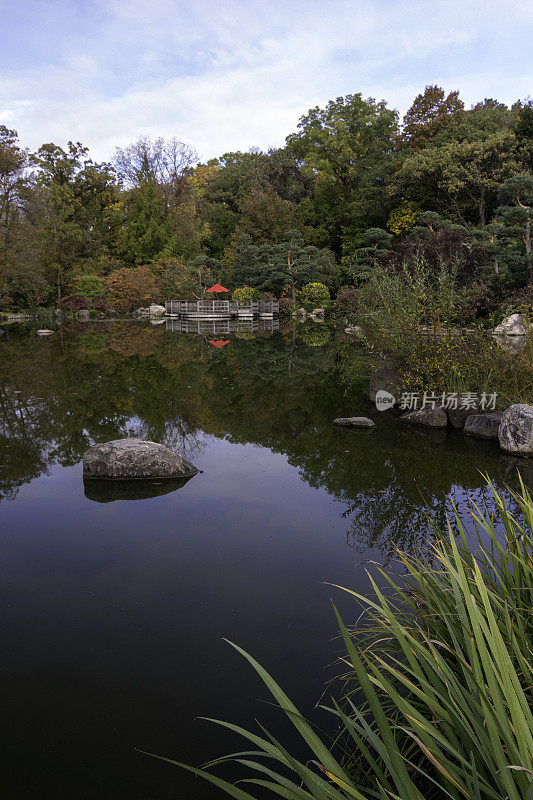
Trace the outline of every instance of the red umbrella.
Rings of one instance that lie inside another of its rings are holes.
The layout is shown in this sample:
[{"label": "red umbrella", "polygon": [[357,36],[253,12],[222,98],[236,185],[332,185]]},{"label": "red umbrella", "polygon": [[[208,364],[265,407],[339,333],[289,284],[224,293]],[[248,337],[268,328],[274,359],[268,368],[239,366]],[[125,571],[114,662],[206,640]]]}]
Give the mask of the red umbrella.
[{"label": "red umbrella", "polygon": [[206,293],[214,293],[225,292],[229,292],[230,290],[217,283],[210,288],[206,290]]},{"label": "red umbrella", "polygon": [[209,344],[210,343],[217,348],[221,348],[230,343],[230,340],[208,340]]}]

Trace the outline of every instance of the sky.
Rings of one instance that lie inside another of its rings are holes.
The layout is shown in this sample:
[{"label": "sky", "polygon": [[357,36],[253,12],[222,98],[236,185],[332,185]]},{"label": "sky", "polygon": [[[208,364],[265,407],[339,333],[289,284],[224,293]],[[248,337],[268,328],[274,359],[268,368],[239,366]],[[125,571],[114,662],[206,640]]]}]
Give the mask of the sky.
[{"label": "sky", "polygon": [[425,85],[437,83],[448,91],[458,89],[467,106],[489,96],[508,103],[533,94],[533,0],[519,0],[239,0],[0,0],[0,123],[18,131],[22,144],[32,149],[51,141],[64,147],[69,139],[87,145],[93,158],[103,161],[112,158],[116,146],[125,146],[142,135],[175,137],[195,147],[203,161],[229,151],[281,146],[308,109],[352,92],[383,100],[403,114]]}]

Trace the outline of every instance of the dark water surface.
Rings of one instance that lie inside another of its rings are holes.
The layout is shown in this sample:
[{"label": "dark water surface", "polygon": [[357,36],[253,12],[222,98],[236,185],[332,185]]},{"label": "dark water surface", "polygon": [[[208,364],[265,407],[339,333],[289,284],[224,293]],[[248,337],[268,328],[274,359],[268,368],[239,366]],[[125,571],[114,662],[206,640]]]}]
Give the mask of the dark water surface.
[{"label": "dark water surface", "polygon": [[[48,339],[38,339],[33,329],[14,325],[0,338],[0,596],[3,798],[105,799],[218,798],[217,791],[173,767],[139,754],[135,747],[195,764],[242,746],[196,716],[207,715],[253,726],[255,716],[282,735],[286,726],[269,704],[259,680],[222,637],[235,641],[256,655],[309,716],[335,669],[331,665],[339,651],[330,600],[333,596],[350,623],[359,611],[327,583],[331,581],[367,592],[366,560],[387,563],[393,541],[411,548],[426,537],[425,500],[433,506],[450,494],[464,510],[468,495],[481,500],[485,486],[479,470],[485,471],[500,485],[515,480],[517,460],[501,455],[495,443],[401,427],[390,412],[378,413],[368,401],[364,385],[354,387],[353,366],[361,356],[355,344],[336,339],[326,327],[310,326],[283,333],[240,331],[209,337],[137,322],[63,326]],[[134,434],[171,445],[205,471],[182,486],[83,485],[80,460],[89,444]],[[369,415],[378,423],[372,433],[335,429],[330,421],[341,415]]]}]

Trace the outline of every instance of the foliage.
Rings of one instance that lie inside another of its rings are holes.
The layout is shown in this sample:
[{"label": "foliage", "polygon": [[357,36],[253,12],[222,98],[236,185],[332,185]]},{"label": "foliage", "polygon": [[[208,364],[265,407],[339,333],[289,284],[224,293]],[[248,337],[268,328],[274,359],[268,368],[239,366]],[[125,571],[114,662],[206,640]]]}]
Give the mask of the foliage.
[{"label": "foliage", "polygon": [[300,291],[298,295],[298,302],[307,310],[312,310],[316,308],[321,308],[328,309],[331,303],[330,294],[328,288],[322,283],[316,281],[305,284]]},{"label": "foliage", "polygon": [[249,286],[244,286],[237,288],[233,291],[232,298],[233,300],[243,304],[249,304],[253,300],[257,300],[259,297],[259,291]]},{"label": "foliage", "polygon": [[[0,125],[0,296],[2,305],[14,308],[60,301],[80,275],[105,275],[123,267],[156,265],[154,273],[164,272],[162,292],[175,294],[184,282],[187,296],[196,296],[201,286],[184,268],[207,268],[230,288],[245,285],[279,295],[284,284],[290,283],[293,303],[298,290],[309,281],[323,282],[332,293],[343,283],[363,284],[381,265],[395,265],[422,255],[437,273],[442,259],[456,264],[459,285],[486,285],[492,275],[498,275],[507,294],[533,282],[531,235],[531,171],[533,167],[533,104],[527,99],[510,107],[489,98],[466,110],[458,92],[431,85],[416,97],[399,128],[396,112],[384,103],[357,93],[337,98],[304,114],[283,148],[226,153],[201,165],[193,148],[179,140],[143,137],[117,151],[113,164],[94,162],[82,142],[69,142],[66,148],[48,142],[31,154],[19,144],[17,132]],[[161,269],[156,263],[174,258],[184,270]]]},{"label": "foliage", "polygon": [[211,769],[229,760],[246,769],[246,777],[238,783],[265,788],[267,796],[339,800],[399,797],[403,800],[426,800],[443,796],[481,800],[522,800],[531,788],[533,751],[532,668],[528,657],[532,632],[531,606],[533,578],[533,501],[525,488],[513,497],[518,513],[513,514],[493,485],[489,484],[503,534],[499,533],[494,516],[472,504],[470,514],[477,533],[475,554],[470,550],[464,521],[455,506],[445,531],[434,522],[436,539],[429,555],[397,552],[404,573],[398,579],[379,567],[379,577],[392,588],[392,597],[386,596],[372,577],[375,599],[347,590],[366,614],[366,626],[349,631],[334,608],[346,652],[343,662],[348,669],[342,701],[325,708],[342,729],[335,748],[329,748],[264,668],[239,646],[233,645],[251,664],[307,745],[308,757],[301,761],[291,755],[263,726],[257,734],[227,722],[210,720],[244,737],[255,749],[217,759],[201,770],[164,758],[202,777],[238,800],[253,800],[253,794],[212,774]]},{"label": "foliage", "polygon": [[124,268],[116,270],[104,278],[104,287],[117,311],[131,311],[159,298],[159,291],[153,273],[146,267],[137,267],[135,268]]},{"label": "foliage", "polygon": [[75,293],[78,296],[87,300],[90,300],[102,294],[103,288],[103,279],[96,275],[85,275],[75,279],[76,288]]}]

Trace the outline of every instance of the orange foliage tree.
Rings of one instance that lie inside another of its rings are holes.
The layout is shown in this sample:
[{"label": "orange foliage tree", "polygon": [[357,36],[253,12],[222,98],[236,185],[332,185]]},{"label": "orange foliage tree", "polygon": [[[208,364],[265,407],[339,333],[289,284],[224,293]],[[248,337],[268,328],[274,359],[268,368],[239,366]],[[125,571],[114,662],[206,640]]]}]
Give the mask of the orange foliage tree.
[{"label": "orange foliage tree", "polygon": [[103,279],[105,292],[112,302],[116,310],[122,312],[128,312],[158,299],[159,293],[155,277],[149,268],[142,266],[134,268],[121,268],[112,272]]}]

